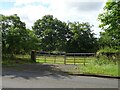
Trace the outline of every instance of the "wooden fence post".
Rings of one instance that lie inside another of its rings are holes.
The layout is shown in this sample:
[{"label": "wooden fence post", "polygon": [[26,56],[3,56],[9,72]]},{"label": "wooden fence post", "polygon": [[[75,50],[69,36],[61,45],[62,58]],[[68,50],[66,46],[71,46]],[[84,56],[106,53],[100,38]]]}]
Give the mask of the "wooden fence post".
[{"label": "wooden fence post", "polygon": [[84,54],[84,67],[86,62],[85,56]]},{"label": "wooden fence post", "polygon": [[54,57],[54,65],[56,62],[56,54]]},{"label": "wooden fence post", "polygon": [[31,60],[34,62],[36,62],[36,54],[35,50],[32,50],[31,53]]},{"label": "wooden fence post", "polygon": [[64,56],[64,64],[66,64],[66,53]]},{"label": "wooden fence post", "polygon": [[46,59],[47,55],[45,53],[44,57],[45,55],[45,61],[44,61],[46,64]]},{"label": "wooden fence post", "polygon": [[75,53],[74,56],[74,66],[76,62],[75,61]]}]

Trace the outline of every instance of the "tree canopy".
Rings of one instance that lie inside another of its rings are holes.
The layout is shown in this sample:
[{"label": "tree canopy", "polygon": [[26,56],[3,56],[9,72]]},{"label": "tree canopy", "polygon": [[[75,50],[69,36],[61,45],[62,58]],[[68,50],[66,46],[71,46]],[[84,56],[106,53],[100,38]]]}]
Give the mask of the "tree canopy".
[{"label": "tree canopy", "polygon": [[2,45],[3,53],[16,54],[21,52],[25,52],[30,50],[31,49],[34,47],[29,48],[29,50],[28,50],[28,47],[32,46],[33,44],[29,42],[36,37],[33,38],[34,35],[31,34],[32,31],[31,31],[27,29],[26,28],[25,23],[20,20],[19,16],[16,15],[18,14],[13,14],[15,15],[8,16],[0,15],[0,26],[2,33]]},{"label": "tree canopy", "polygon": [[90,27],[89,23],[81,23],[77,22],[71,23],[73,22],[66,23],[61,21],[56,18],[55,18],[51,15],[46,15],[41,19],[37,20],[34,24],[33,29],[35,32],[35,33],[39,39],[40,41],[40,46],[42,50],[47,51],[53,51],[57,50],[57,51],[74,52],[95,52],[96,48],[95,50],[96,42],[96,38],[94,37],[94,33],[92,33],[91,26]]},{"label": "tree canopy", "polygon": [[53,15],[46,15],[41,18],[43,19],[39,19],[35,21],[33,27],[32,25],[32,30],[26,28],[26,24],[25,23],[21,21],[20,17],[16,14],[8,16],[2,15],[0,15],[0,26],[2,33],[2,47],[3,53],[10,54],[28,53],[29,52],[34,49],[37,50],[49,51],[50,52],[54,51],[71,52],[96,52],[97,48],[97,42],[95,36],[94,38],[94,34],[91,29],[93,27],[88,23],[70,22],[66,23],[61,21],[56,18],[53,17]]},{"label": "tree canopy", "polygon": [[35,33],[39,39],[40,41],[40,46],[42,50],[48,51],[61,50],[61,51],[64,50],[64,46],[65,46],[69,31],[68,32],[68,28],[66,24],[66,23],[61,21],[56,18],[55,18],[51,15],[46,15],[44,16],[42,17],[44,18],[37,20],[34,24],[33,29],[35,32]]},{"label": "tree canopy", "polygon": [[108,1],[105,6],[104,9],[104,11],[101,15],[100,13],[98,18],[101,22],[100,27],[103,31],[102,33],[101,31],[100,43],[102,48],[107,47],[113,48],[117,50],[120,50],[120,1],[118,0],[112,0],[112,2],[110,2]]},{"label": "tree canopy", "polygon": [[93,36],[96,35],[92,32],[91,28],[93,27],[88,23],[81,23],[77,22],[71,23],[71,22],[67,25],[69,25],[69,27],[71,34],[70,38],[67,42],[68,46],[67,44],[67,52],[95,52],[97,48],[96,49],[97,43],[97,41],[95,37]]}]

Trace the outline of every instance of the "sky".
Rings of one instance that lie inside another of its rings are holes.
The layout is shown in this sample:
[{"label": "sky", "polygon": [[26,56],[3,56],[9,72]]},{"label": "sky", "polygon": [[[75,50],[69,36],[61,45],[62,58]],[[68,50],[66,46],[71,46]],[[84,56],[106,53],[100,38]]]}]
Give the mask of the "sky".
[{"label": "sky", "polygon": [[31,29],[31,28],[36,20],[40,19],[45,15],[52,15],[56,18],[62,21],[66,22],[70,21],[71,22],[88,22],[91,24],[89,25],[94,25],[94,27],[92,29],[98,38],[99,36],[99,32],[102,30],[98,27],[100,22],[99,22],[97,18],[98,18],[99,13],[102,13],[103,9],[104,5],[105,7],[106,0],[0,0],[0,14],[7,15],[17,14],[21,19],[21,21],[25,22],[27,27]]}]

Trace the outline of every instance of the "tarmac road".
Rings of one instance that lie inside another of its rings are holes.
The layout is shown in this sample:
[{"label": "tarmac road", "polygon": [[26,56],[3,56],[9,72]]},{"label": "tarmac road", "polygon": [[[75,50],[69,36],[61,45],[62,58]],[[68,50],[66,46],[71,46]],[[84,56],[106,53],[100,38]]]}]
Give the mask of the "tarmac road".
[{"label": "tarmac road", "polygon": [[3,75],[2,80],[2,87],[5,88],[118,88],[118,81],[117,79],[113,79],[101,78],[93,77],[77,76],[63,75],[51,74],[47,72],[45,73],[48,73],[42,76],[36,75],[38,76],[34,76],[34,74],[29,72],[30,73],[26,72],[28,73],[23,72],[19,72],[18,74],[17,72],[15,76],[14,74],[8,75]]}]

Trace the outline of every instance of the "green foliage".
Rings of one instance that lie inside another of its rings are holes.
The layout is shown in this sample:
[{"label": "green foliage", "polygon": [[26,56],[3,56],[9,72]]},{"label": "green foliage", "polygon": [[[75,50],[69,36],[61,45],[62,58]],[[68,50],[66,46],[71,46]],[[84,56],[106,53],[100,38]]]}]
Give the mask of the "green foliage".
[{"label": "green foliage", "polygon": [[41,19],[40,19],[35,22],[33,27],[32,27],[35,32],[35,33],[40,40],[40,46],[42,50],[47,51],[62,50],[60,51],[64,50],[65,43],[67,38],[68,30],[68,26],[67,28],[66,23],[62,22],[56,18],[55,18],[51,15],[46,15]]},{"label": "green foliage", "polygon": [[11,55],[23,53],[28,53],[33,49],[37,50],[50,51],[50,52],[53,51],[72,52],[95,52],[97,48],[97,41],[95,37],[94,38],[94,33],[92,32],[91,27],[89,23],[81,23],[77,22],[71,23],[73,22],[67,23],[63,22],[55,18],[51,15],[46,15],[42,17],[43,18],[38,20],[34,23],[33,30],[26,29],[26,27],[25,23],[21,21],[19,16],[16,14],[8,16],[0,15],[0,26],[2,33],[2,49],[4,54],[11,54]]},{"label": "green foliage", "polygon": [[102,65],[109,64],[111,63],[107,56],[105,55],[101,55],[100,54],[99,59],[95,60],[94,64]]},{"label": "green foliage", "polygon": [[66,48],[67,48],[67,52],[95,52],[97,49],[97,40],[94,36],[94,34],[91,29],[92,25],[91,27],[89,23],[81,23],[77,22],[71,23],[71,21],[68,25],[71,33],[70,39],[67,41],[67,45],[68,44]]},{"label": "green foliage", "polygon": [[93,27],[88,24],[90,23],[81,23],[81,24],[78,22],[74,22],[76,23],[69,22],[67,25],[66,23],[61,21],[56,18],[55,18],[51,15],[46,15],[41,19],[37,20],[34,24],[34,26],[32,27],[35,32],[35,33],[40,40],[40,48],[45,51],[57,51],[74,52],[95,52],[97,48],[97,42],[95,36],[94,38],[94,33],[92,33],[91,27]]},{"label": "green foliage", "polygon": [[37,39],[34,34],[34,32],[28,29],[26,29],[25,23],[21,21],[19,17],[15,14],[14,15],[8,16],[0,15],[0,26],[2,34],[2,46],[3,54],[13,54],[11,55],[17,54],[22,52],[23,53],[28,53],[32,49],[34,48],[34,44],[37,40]]},{"label": "green foliage", "polygon": [[102,64],[107,64],[108,62],[108,64],[112,62],[115,64],[118,63],[119,60],[120,62],[119,57],[120,59],[120,54],[119,50],[113,49],[115,48],[106,47],[101,49],[96,53],[98,54],[96,54],[99,60],[99,63]]},{"label": "green foliage", "polygon": [[101,21],[100,28],[104,30],[105,31],[101,32],[100,42],[100,46],[103,47],[110,46],[108,47],[113,48],[117,50],[120,50],[120,1],[116,0],[112,0],[112,2],[107,1],[109,2],[107,2],[105,8],[104,6],[104,11],[101,15],[100,13],[98,19]]},{"label": "green foliage", "polygon": [[107,47],[106,47],[101,49],[97,52],[102,53],[118,53],[120,51],[113,48]]},{"label": "green foliage", "polygon": [[[101,22],[100,26],[99,24],[100,28],[104,31],[100,33],[100,37],[99,41],[100,49],[97,53],[98,53],[101,60],[100,59],[100,64],[101,63],[113,62],[116,63],[120,61],[119,57],[120,59],[120,1],[115,0],[111,0],[111,2],[108,1],[106,4],[106,6],[104,8],[104,12],[101,14],[99,14],[98,18]],[[108,57],[104,59],[103,57]]]}]

